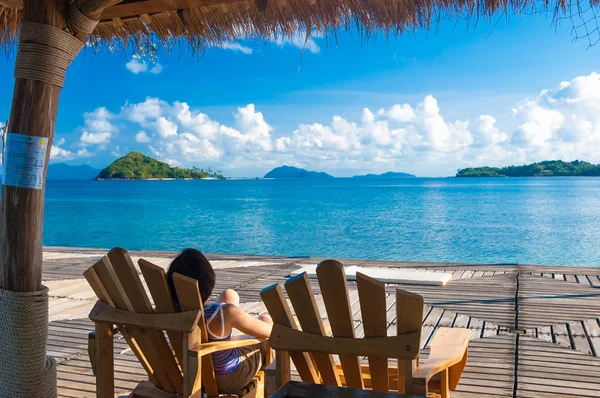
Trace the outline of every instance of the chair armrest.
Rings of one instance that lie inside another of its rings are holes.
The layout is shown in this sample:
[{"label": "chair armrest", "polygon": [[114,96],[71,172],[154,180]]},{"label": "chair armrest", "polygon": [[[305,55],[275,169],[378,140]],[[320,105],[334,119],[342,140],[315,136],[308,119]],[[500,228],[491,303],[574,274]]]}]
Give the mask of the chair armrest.
[{"label": "chair armrest", "polygon": [[249,346],[261,343],[268,340],[268,338],[257,338],[252,336],[244,335],[239,336],[232,336],[230,340],[210,342],[200,344],[196,346],[190,348],[189,351],[196,352],[199,357],[214,353],[215,352],[237,348]]},{"label": "chair armrest", "polygon": [[430,354],[428,359],[423,364],[418,366],[413,378],[422,379],[427,383],[434,375],[459,363],[462,361],[467,351],[468,344],[472,335],[472,331],[468,329],[456,328],[439,328],[432,340],[430,344]]},{"label": "chair armrest", "polygon": [[89,317],[94,322],[106,323],[129,326],[136,326],[146,328],[161,330],[165,330],[188,333],[194,330],[197,326],[202,314],[202,310],[197,310],[184,312],[160,314],[158,313],[136,313],[115,308],[102,301],[97,301],[95,305],[90,312]]}]

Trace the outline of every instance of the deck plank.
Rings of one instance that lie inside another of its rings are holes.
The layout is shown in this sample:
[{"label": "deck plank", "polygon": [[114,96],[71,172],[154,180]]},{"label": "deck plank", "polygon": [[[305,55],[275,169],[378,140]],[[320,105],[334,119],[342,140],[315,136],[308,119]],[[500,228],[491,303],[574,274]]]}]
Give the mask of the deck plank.
[{"label": "deck plank", "polygon": [[597,370],[600,366],[600,358],[585,354],[578,351],[562,347],[558,347],[554,344],[527,337],[521,337],[519,343],[519,356],[517,388],[517,397],[554,396],[600,397],[600,384],[597,379]]}]

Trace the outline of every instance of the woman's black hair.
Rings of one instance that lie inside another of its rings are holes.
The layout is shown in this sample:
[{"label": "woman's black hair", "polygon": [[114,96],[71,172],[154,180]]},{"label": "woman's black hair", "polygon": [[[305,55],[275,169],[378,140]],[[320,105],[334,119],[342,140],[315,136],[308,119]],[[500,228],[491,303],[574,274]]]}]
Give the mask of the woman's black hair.
[{"label": "woman's black hair", "polygon": [[189,248],[182,251],[171,263],[167,272],[167,281],[173,295],[175,301],[179,306],[179,301],[177,297],[173,281],[173,274],[178,273],[197,280],[203,304],[207,301],[211,295],[216,281],[216,276],[211,264],[205,256],[199,250]]}]

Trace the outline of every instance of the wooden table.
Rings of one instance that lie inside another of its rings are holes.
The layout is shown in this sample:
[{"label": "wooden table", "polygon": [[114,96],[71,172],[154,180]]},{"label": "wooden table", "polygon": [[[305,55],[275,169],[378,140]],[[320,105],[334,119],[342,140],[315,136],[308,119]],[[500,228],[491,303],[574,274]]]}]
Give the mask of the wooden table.
[{"label": "wooden table", "polygon": [[368,390],[364,390],[307,383],[291,381],[282,387],[271,396],[271,398],[303,398],[318,397],[341,398],[397,398],[401,397],[408,398],[426,398],[418,396],[399,394],[391,392],[385,393]]}]

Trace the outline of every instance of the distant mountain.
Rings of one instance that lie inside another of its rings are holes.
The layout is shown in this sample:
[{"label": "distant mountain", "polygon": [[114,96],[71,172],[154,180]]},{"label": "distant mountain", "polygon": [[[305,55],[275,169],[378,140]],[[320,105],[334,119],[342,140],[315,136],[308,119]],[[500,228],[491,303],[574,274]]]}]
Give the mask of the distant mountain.
[{"label": "distant mountain", "polygon": [[408,178],[415,178],[416,176],[411,174],[399,172],[390,172],[392,171],[381,174],[374,174],[358,175],[353,177],[353,178],[364,179],[387,179]]},{"label": "distant mountain", "polygon": [[263,178],[290,179],[330,179],[335,178],[327,173],[321,172],[309,171],[307,170],[290,166],[282,166],[274,169],[267,173]]},{"label": "distant mountain", "polygon": [[172,167],[168,164],[160,161],[136,151],[132,151],[123,157],[116,160],[99,172],[96,178],[101,180],[108,179],[132,180],[149,179],[199,179],[206,178],[223,179],[223,175],[218,172],[207,171],[194,167],[187,169]]},{"label": "distant mountain", "polygon": [[557,176],[600,176],[600,165],[578,160],[570,162],[566,162],[561,160],[550,160],[519,166],[510,166],[501,168],[484,166],[484,167],[467,168],[458,170],[456,177],[534,177]]},{"label": "distant mountain", "polygon": [[47,172],[47,180],[91,180],[95,178],[100,170],[91,167],[87,165],[76,165],[74,166],[63,163],[59,163],[55,164],[49,164]]}]

